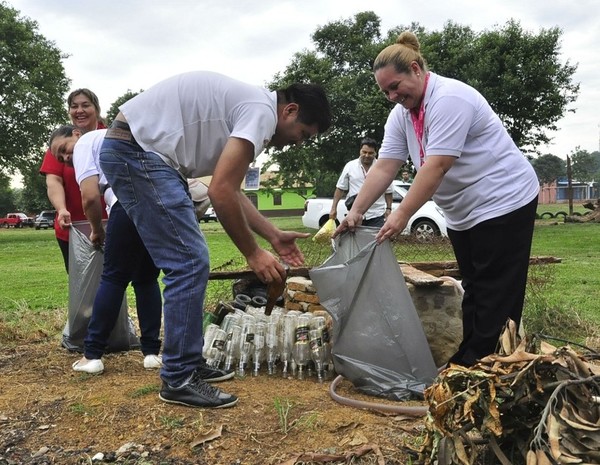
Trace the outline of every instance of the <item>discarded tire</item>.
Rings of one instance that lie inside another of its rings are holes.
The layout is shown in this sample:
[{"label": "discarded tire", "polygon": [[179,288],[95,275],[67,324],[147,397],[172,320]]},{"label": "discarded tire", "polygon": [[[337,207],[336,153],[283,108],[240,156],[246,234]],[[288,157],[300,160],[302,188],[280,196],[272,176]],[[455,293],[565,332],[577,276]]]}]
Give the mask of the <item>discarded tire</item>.
[{"label": "discarded tire", "polygon": [[261,296],[255,296],[251,298],[252,304],[252,305],[256,307],[262,307],[266,305],[267,301],[267,300],[265,297]]}]

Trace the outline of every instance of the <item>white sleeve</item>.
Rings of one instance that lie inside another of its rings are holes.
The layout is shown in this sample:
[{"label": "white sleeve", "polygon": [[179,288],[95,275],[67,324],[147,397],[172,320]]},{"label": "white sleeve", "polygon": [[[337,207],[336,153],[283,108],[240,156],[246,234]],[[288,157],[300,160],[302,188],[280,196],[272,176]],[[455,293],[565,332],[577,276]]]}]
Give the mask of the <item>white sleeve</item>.
[{"label": "white sleeve", "polygon": [[99,172],[94,161],[92,150],[94,148],[85,140],[80,140],[75,145],[72,159],[75,172],[76,181],[80,185],[83,180],[91,176],[99,175]]},{"label": "white sleeve", "polygon": [[407,161],[409,154],[405,124],[404,121],[404,114],[400,105],[397,105],[390,113],[384,127],[384,136],[381,147],[379,151],[379,158],[386,158],[399,159],[402,161]]},{"label": "white sleeve", "polygon": [[344,167],[340,176],[337,182],[336,187],[337,188],[344,191],[349,191],[349,166],[351,162],[348,162]]}]

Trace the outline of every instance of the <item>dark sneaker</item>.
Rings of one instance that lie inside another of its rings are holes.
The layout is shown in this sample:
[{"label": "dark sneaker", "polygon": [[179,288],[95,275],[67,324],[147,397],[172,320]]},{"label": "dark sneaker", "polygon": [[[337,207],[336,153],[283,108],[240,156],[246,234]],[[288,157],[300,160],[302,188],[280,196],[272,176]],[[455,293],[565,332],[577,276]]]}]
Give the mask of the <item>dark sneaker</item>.
[{"label": "dark sneaker", "polygon": [[235,374],[234,370],[224,370],[213,368],[204,365],[196,368],[195,372],[199,377],[201,379],[209,383],[213,383],[228,380],[233,378]]},{"label": "dark sneaker", "polygon": [[196,371],[181,387],[173,387],[164,381],[158,397],[162,400],[169,403],[179,404],[192,407],[219,408],[224,408],[234,406],[238,400],[236,396],[228,394],[209,384],[197,376]]}]

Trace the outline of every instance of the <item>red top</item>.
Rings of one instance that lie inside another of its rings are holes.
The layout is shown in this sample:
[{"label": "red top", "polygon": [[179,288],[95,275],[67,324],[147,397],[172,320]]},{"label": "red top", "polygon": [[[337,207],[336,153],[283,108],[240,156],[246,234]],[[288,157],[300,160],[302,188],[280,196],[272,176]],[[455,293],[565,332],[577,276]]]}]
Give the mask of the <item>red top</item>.
[{"label": "red top", "polygon": [[[76,180],[74,168],[58,161],[48,149],[44,156],[42,164],[40,168],[40,173],[44,175],[51,174],[56,175],[62,178],[65,194],[66,209],[71,213],[71,221],[86,221],[87,219],[83,210],[81,194],[78,184]],[[54,224],[55,234],[57,238],[65,241],[69,241],[69,228],[61,229],[56,216]],[[107,218],[106,210],[103,207],[103,219]],[[102,123],[98,123],[98,129],[106,128]],[[105,206],[103,198],[102,205]]]}]

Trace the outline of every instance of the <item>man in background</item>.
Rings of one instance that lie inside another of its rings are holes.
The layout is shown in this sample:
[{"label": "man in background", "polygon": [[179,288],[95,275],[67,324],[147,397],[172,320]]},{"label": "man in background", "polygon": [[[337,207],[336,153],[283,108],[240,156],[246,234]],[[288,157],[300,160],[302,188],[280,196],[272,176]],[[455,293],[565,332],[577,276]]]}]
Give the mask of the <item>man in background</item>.
[{"label": "man in background", "polygon": [[[346,164],[337,182],[329,218],[335,220],[337,217],[337,207],[340,200],[346,196],[346,206],[350,211],[352,199],[355,198],[363,184],[370,169],[376,161],[378,145],[374,139],[369,138],[365,138],[361,140],[359,158],[350,161]],[[383,195],[373,203],[373,204],[365,213],[364,218],[362,226],[381,227],[392,210],[393,190],[391,184]]]}]

